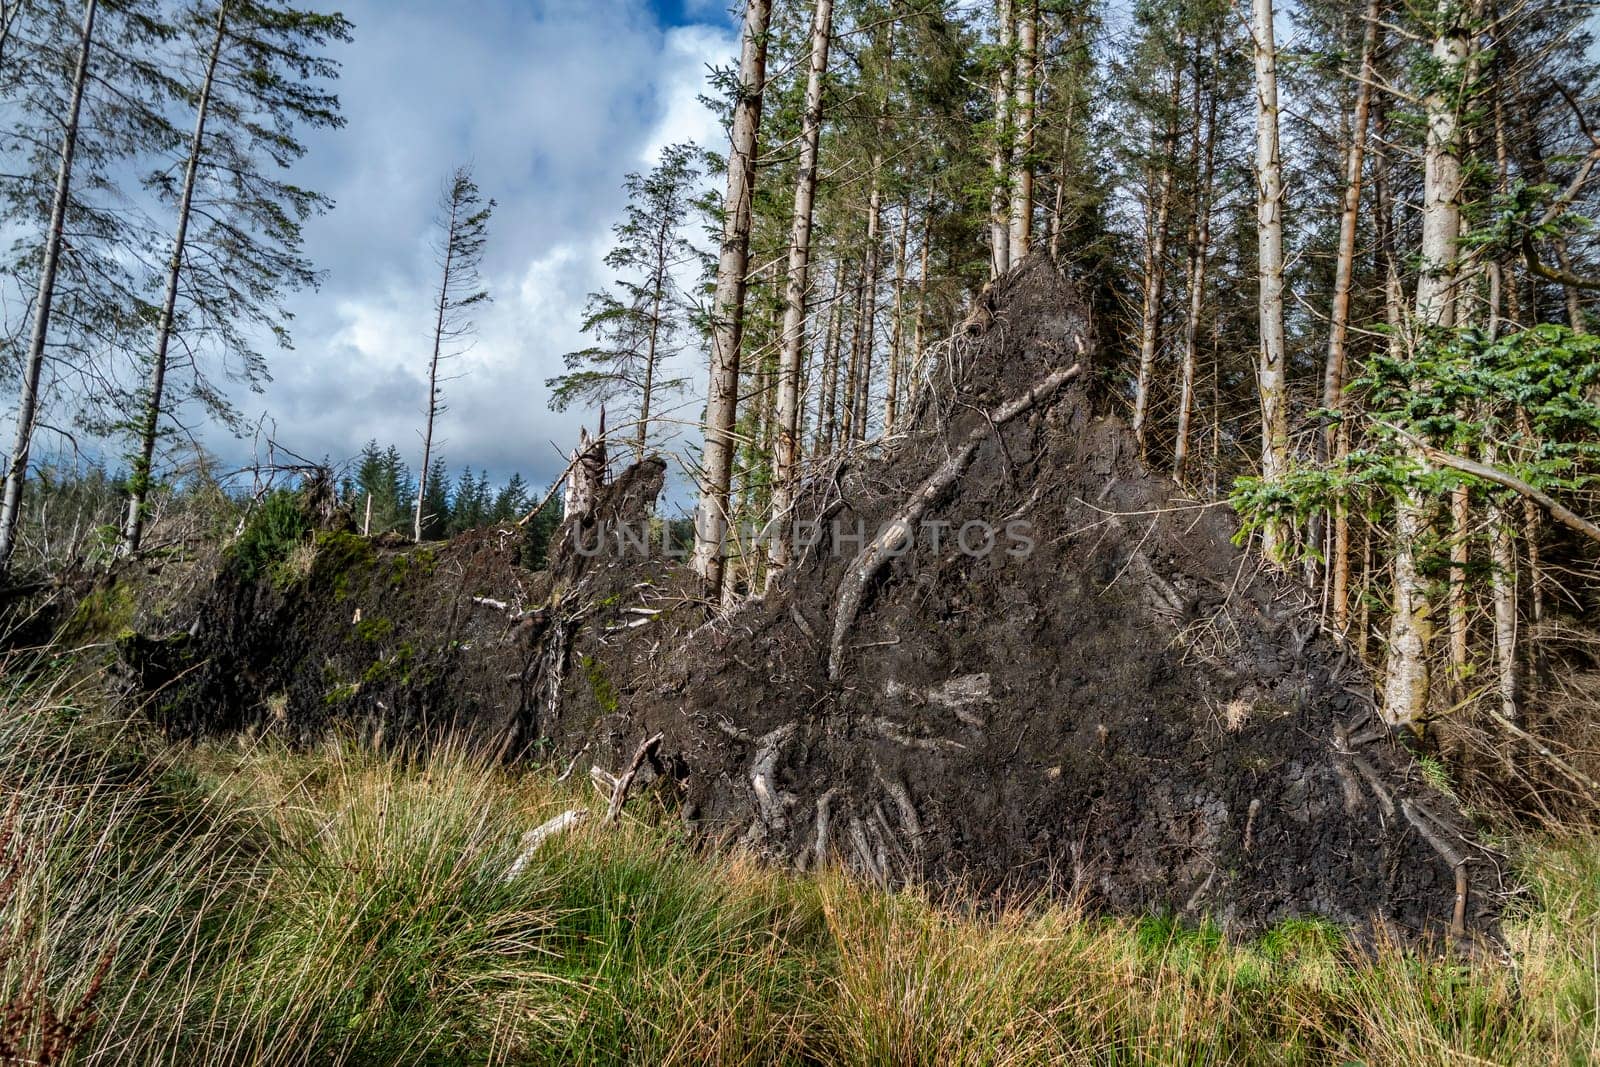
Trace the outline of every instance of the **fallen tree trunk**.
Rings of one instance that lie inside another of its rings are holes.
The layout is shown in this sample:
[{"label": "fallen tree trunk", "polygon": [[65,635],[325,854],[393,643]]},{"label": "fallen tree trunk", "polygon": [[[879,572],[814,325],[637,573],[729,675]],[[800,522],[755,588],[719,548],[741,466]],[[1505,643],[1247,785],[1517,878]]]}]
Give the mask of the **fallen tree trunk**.
[{"label": "fallen tree trunk", "polygon": [[1080,373],[1081,365],[1076,363],[1069,367],[1056,370],[1047,375],[1026,392],[987,415],[984,424],[974,429],[940,468],[928,477],[874,539],[856,557],[840,586],[829,658],[829,678],[837,682],[842,663],[844,642],[858,615],[871,582],[907,539],[916,537],[912,527],[949,488],[969,465],[979,446],[1010,420],[1028,411]]}]

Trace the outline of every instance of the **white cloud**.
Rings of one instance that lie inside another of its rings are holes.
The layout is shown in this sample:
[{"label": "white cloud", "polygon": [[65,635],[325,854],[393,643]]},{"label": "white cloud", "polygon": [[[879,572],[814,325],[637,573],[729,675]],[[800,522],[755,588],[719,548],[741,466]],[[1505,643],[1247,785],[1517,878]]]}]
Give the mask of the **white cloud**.
[{"label": "white cloud", "polygon": [[703,26],[676,28],[668,34],[658,98],[663,104],[661,115],[639,161],[650,165],[657,160],[662,149],[671,144],[690,142],[716,147],[725,134],[718,117],[701,103],[700,96],[706,92],[707,63],[727,63],[738,44],[736,37],[724,30]]},{"label": "white cloud", "polygon": [[465,20],[451,4],[351,3],[358,39],[347,51],[341,87],[349,128],[316,140],[302,180],[336,197],[339,209],[307,227],[309,252],[330,273],[322,291],[295,299],[297,351],[278,356],[265,399],[284,441],[305,454],[347,459],[370,437],[415,452],[428,350],[428,312],[437,278],[429,243],[433,205],[446,172],[470,159],[484,193],[498,200],[483,272],[495,301],[480,314],[478,344],[453,365],[438,433],[451,466],[469,463],[501,478],[516,469],[535,484],[555,476],[580,422],[593,423],[593,413],[551,414],[544,380],[564,370],[561,356],[584,342],[578,332],[585,296],[608,281],[602,258],[623,203],[623,172],[650,163],[666,144],[692,139],[715,145],[721,126],[697,102],[708,63],[727,64],[737,43],[729,30],[704,26],[658,28],[639,0],[482,4]]}]

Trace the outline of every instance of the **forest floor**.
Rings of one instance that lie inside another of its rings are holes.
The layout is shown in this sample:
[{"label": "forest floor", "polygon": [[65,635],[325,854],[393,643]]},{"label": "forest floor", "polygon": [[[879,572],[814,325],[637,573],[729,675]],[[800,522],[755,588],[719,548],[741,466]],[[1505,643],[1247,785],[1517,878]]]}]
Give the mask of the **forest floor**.
[{"label": "forest floor", "polygon": [[1470,957],[1383,942],[1357,947],[1332,923],[1291,919],[1246,939],[1168,917],[1094,917],[1056,898],[979,912],[914,885],[884,893],[834,868],[796,875],[736,850],[707,850],[652,793],[634,797],[614,826],[595,818],[543,843],[514,878],[506,877],[527,831],[575,805],[604,806],[587,781],[508,771],[447,746],[407,759],[338,734],[300,750],[251,734],[175,745],[100,708],[96,681],[43,662],[10,674],[0,726],[0,776],[8,794],[0,846],[0,1060],[132,1064],[544,1063],[1147,1064],[1582,1064],[1600,1058],[1600,838],[1507,841],[1526,887],[1505,912],[1503,957]]}]

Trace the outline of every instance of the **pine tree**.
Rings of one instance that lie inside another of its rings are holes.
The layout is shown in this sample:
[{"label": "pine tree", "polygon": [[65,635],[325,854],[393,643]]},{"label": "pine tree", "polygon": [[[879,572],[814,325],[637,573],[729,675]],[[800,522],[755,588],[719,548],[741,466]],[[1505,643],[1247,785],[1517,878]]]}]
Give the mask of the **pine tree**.
[{"label": "pine tree", "polygon": [[496,202],[484,201],[468,167],[460,167],[453,173],[441,195],[438,219],[439,241],[435,251],[441,279],[435,298],[431,356],[429,362],[421,465],[422,479],[416,499],[413,532],[415,540],[424,540],[424,515],[432,512],[427,497],[429,483],[435,480],[430,459],[433,448],[436,418],[443,412],[441,366],[459,355],[475,329],[471,313],[491,298],[482,286],[479,270],[487,239],[487,225]]},{"label": "pine tree", "polygon": [[677,338],[690,313],[689,298],[679,287],[676,275],[699,255],[684,232],[696,184],[701,176],[699,151],[693,145],[681,144],[664,148],[659,163],[646,174],[630,173],[623,184],[631,198],[623,220],[612,228],[618,242],[604,258],[607,266],[622,273],[609,290],[590,294],[582,329],[602,343],[565,355],[570,373],[547,380],[553,410],[562,411],[575,402],[598,407],[622,396],[637,401],[638,415],[632,444],[636,459],[644,458],[656,399],[682,390],[687,379],[663,377],[663,364],[681,350]]},{"label": "pine tree", "polygon": [[730,493],[736,444],[734,433],[738,412],[739,376],[755,180],[756,146],[762,110],[772,0],[747,0],[742,32],[742,49],[728,163],[727,191],[723,202],[724,224],[711,319],[712,345],[704,445],[692,564],[714,601],[723,593],[724,548],[730,513]]},{"label": "pine tree", "polygon": [[489,521],[493,523],[503,523],[516,520],[525,514],[532,501],[529,496],[529,489],[519,473],[514,472],[495,496],[490,512]]},{"label": "pine tree", "polygon": [[[797,168],[784,293],[784,311],[779,354],[773,453],[773,511],[781,525],[791,505],[799,453],[801,393],[801,353],[805,346],[806,303],[809,286],[814,212],[825,83],[832,32],[833,0],[815,0],[802,122],[800,156]],[[789,540],[781,526],[769,547],[769,583],[789,560]]]},{"label": "pine tree", "polygon": [[417,499],[421,504],[413,515],[413,538],[419,541],[437,539],[451,534],[454,516],[447,465],[441,455],[434,455],[417,491]]},{"label": "pine tree", "polygon": [[[184,94],[194,96],[193,129],[176,183],[170,170],[157,171],[147,182],[175,214],[170,253],[137,420],[122,551],[131,555],[140,547],[161,419],[170,408],[191,400],[227,420],[233,412],[200,361],[209,346],[253,388],[266,376],[265,361],[253,348],[248,327],[262,327],[287,348],[285,294],[316,283],[312,266],[300,253],[302,222],[331,205],[327,199],[287,180],[286,170],[306,152],[297,130],[342,126],[337,99],[318,84],[336,76],[338,67],[321,53],[330,42],[348,41],[351,27],[343,17],[300,10],[269,0],[202,0],[183,11],[185,58],[200,67]],[[187,388],[173,396],[167,374],[178,366],[188,371]],[[182,357],[174,364],[171,341],[180,336]]]},{"label": "pine tree", "polygon": [[[50,345],[51,313],[56,307],[56,291],[69,218],[75,214],[74,164],[78,163],[86,100],[90,96],[93,68],[106,36],[99,0],[85,0],[76,34],[67,34],[60,19],[42,18],[42,34],[57,30],[59,39],[71,43],[60,51],[71,56],[69,90],[57,131],[54,127],[54,87],[44,78],[34,78],[43,88],[28,95],[23,106],[43,119],[43,130],[19,131],[8,138],[9,145],[34,146],[38,175],[48,157],[54,156],[54,179],[43,215],[47,219],[38,246],[37,286],[32,303],[32,325],[23,358],[15,437],[0,494],[0,577],[11,562],[22,504],[22,492],[38,414],[46,346]],[[30,214],[37,185],[25,175],[5,181],[13,216]],[[46,37],[46,71],[53,43]],[[15,14],[6,25],[9,35],[16,23]],[[31,258],[35,247],[27,242],[25,254]],[[92,162],[104,163],[109,152]]]}]

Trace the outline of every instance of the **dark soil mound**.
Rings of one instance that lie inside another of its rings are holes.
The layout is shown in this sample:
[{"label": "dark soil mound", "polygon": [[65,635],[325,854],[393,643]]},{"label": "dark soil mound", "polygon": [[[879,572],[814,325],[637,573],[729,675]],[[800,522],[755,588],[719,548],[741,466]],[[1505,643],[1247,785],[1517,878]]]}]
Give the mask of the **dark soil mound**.
[{"label": "dark soil mound", "polygon": [[[1089,384],[1096,342],[1079,298],[1051,266],[1034,260],[1002,282],[962,335],[936,355],[905,434],[812,471],[795,514],[824,531],[776,591],[709,623],[677,561],[617,552],[585,557],[575,547],[613,522],[643,517],[660,485],[659,465],[635,467],[608,488],[583,529],[566,528],[551,571],[532,576],[516,564],[516,537],[494,530],[425,549],[382,549],[347,535],[328,535],[309,572],[280,588],[222,580],[173,664],[171,642],[145,649],[142,689],[182,676],[163,703],[169,720],[202,726],[206,709],[266,702],[261,712],[311,732],[336,714],[397,736],[450,728],[497,752],[620,767],[645,736],[663,733],[657,772],[680,790],[688,824],[802,866],[834,860],[885,883],[920,878],[982,894],[1054,887],[1104,910],[1208,913],[1239,929],[1309,913],[1418,931],[1451,923],[1459,865],[1473,881],[1471,927],[1492,923],[1491,858],[1476,846],[1452,801],[1429,787],[1374,713],[1371,686],[1292,586],[1231,542],[1237,522],[1225,507],[1200,504],[1145,470],[1121,421],[1095,413]],[[899,519],[917,535],[905,552],[875,554],[861,544]]]}]

